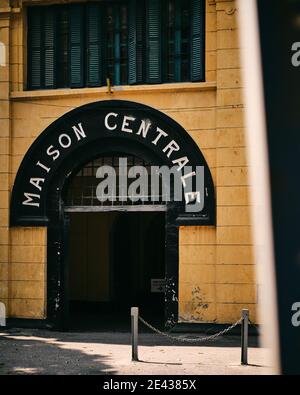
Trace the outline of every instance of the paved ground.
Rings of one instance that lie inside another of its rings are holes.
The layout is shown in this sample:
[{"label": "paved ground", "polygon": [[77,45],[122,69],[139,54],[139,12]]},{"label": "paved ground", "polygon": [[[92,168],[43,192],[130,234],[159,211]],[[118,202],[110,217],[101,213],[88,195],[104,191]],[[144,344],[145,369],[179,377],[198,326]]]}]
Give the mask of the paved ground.
[{"label": "paved ground", "polygon": [[257,348],[257,338],[250,338],[249,359],[250,366],[240,366],[240,338],[236,336],[226,336],[215,341],[199,346],[180,345],[169,341],[154,334],[144,333],[140,335],[139,362],[131,362],[130,333],[113,332],[109,333],[57,332],[42,330],[15,330],[0,331],[0,374],[72,374],[76,375],[127,374],[197,374],[270,374],[271,372],[268,366],[268,353],[266,349]]}]

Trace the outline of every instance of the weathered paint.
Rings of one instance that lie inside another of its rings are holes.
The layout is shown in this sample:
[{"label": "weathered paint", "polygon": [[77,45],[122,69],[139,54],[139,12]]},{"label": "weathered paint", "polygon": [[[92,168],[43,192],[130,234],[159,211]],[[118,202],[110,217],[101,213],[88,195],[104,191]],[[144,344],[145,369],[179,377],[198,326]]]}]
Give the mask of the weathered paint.
[{"label": "weathered paint", "polygon": [[[31,144],[48,125],[67,112],[82,105],[99,100],[116,99],[133,101],[145,104],[160,110],[181,124],[199,146],[210,168],[216,189],[217,219],[216,227],[180,227],[179,232],[179,320],[186,322],[211,322],[226,323],[235,321],[239,317],[242,308],[249,308],[251,321],[256,321],[257,289],[253,267],[251,228],[249,221],[249,186],[245,153],[242,90],[240,71],[237,22],[237,9],[235,1],[207,0],[206,13],[206,83],[183,83],[175,84],[112,87],[112,93],[107,93],[107,88],[65,89],[29,92],[24,90],[24,76],[26,72],[26,61],[24,25],[25,7],[22,0],[2,0],[0,12],[0,41],[6,45],[6,67],[0,66],[0,96],[1,100],[0,131],[0,300],[6,303],[9,317],[42,318],[47,315],[46,304],[47,231],[45,227],[35,228],[9,228],[8,206],[14,179],[20,163]],[[35,276],[37,266],[41,275]]]}]

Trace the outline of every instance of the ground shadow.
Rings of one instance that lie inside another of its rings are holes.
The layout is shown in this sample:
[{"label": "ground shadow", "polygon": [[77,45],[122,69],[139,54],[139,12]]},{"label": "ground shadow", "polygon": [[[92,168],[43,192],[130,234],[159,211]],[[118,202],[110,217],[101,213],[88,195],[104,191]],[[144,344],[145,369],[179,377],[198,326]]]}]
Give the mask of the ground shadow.
[{"label": "ground shadow", "polygon": [[[93,355],[80,351],[82,350],[67,349],[58,343],[51,343],[44,339],[28,339],[23,331],[18,334],[14,332],[13,339],[7,335],[3,334],[0,337],[1,360],[0,367],[0,375],[54,375],[77,375],[81,374],[88,375],[116,374],[114,370],[110,364],[109,357],[97,354]],[[49,339],[53,337],[53,333],[49,333]]]}]

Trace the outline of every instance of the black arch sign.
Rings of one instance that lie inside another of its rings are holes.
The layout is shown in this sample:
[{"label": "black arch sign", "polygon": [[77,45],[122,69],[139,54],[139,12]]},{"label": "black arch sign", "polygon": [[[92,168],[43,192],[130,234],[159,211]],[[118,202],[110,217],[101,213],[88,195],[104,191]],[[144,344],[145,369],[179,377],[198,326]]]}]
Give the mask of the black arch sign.
[{"label": "black arch sign", "polygon": [[65,114],[45,129],[32,145],[24,157],[17,174],[12,193],[11,202],[10,222],[11,226],[46,226],[51,220],[51,208],[54,199],[60,198],[67,180],[87,161],[104,153],[127,152],[146,158],[152,163],[169,166],[190,167],[202,166],[204,170],[204,185],[203,192],[200,197],[202,209],[198,212],[187,212],[186,203],[177,206],[177,224],[210,225],[215,224],[215,202],[213,182],[209,168],[199,148],[185,130],[176,122],[161,112],[150,107],[135,102],[114,100],[96,102],[79,107]]}]

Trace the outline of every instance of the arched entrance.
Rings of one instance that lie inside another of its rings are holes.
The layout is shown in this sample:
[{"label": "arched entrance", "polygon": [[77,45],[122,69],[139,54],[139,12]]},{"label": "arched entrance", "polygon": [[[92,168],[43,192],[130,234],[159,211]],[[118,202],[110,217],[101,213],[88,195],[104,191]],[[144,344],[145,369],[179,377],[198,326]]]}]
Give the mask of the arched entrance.
[{"label": "arched entrance", "polygon": [[[66,195],[73,178],[86,164],[98,158],[120,154],[143,159],[148,164],[170,168],[175,165],[183,171],[188,170],[186,177],[191,177],[197,173],[197,166],[202,167],[203,189],[195,190],[195,182],[188,183],[182,182],[185,200],[177,201],[171,189],[170,198],[164,208],[165,233],[164,248],[165,283],[165,324],[168,328],[177,322],[178,312],[178,226],[206,226],[215,224],[215,202],[213,182],[208,166],[199,148],[184,129],[176,122],[164,114],[148,106],[127,101],[110,100],[92,103],[78,108],[64,115],[42,132],[25,155],[16,177],[11,200],[11,226],[48,226],[47,283],[47,316],[48,324],[55,327],[63,328],[68,325],[69,295],[68,261],[69,257],[69,224],[70,220],[66,214]],[[190,210],[189,198],[197,193],[197,211]],[[109,211],[115,210],[111,206]]]}]

